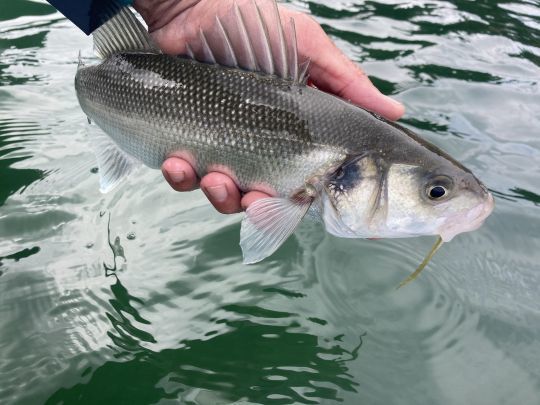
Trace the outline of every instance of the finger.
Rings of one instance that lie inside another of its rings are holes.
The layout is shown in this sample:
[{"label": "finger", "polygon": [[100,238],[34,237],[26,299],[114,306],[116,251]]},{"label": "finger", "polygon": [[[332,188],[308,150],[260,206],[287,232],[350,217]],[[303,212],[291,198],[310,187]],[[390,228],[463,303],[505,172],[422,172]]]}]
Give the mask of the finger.
[{"label": "finger", "polygon": [[319,89],[330,92],[392,120],[400,118],[404,112],[404,108],[402,104],[383,94],[375,87],[364,72],[344,54],[339,50],[322,29],[311,17],[301,14],[295,18],[297,30],[299,52],[307,57],[311,58],[311,64],[309,70],[310,78]]},{"label": "finger", "polygon": [[352,62],[344,64],[335,66],[335,62],[331,62],[324,66],[315,66],[312,71],[314,84],[322,90],[335,94],[342,98],[378,114],[390,120],[397,120],[403,115],[405,110],[403,105],[397,101],[381,93],[372,83],[364,72]]},{"label": "finger", "polygon": [[200,185],[202,190],[217,211],[221,213],[228,214],[236,213],[242,211],[240,203],[241,197],[240,193],[236,185],[232,179],[226,175],[218,172],[211,172],[202,178]]},{"label": "finger", "polygon": [[162,172],[165,178],[174,190],[179,191],[190,191],[198,187],[198,182],[197,176],[192,166],[184,160],[176,157],[166,159],[162,166]]},{"label": "finger", "polygon": [[241,204],[242,209],[245,210],[253,203],[258,200],[263,198],[267,198],[271,197],[267,194],[257,191],[251,191],[246,194],[242,197]]}]

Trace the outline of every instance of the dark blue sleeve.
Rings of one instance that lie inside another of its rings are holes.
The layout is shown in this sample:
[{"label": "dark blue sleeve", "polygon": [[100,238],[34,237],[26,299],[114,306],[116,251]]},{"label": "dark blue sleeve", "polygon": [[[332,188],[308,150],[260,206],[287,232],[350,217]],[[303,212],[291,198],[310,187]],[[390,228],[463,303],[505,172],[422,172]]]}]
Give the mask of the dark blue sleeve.
[{"label": "dark blue sleeve", "polygon": [[133,0],[47,0],[50,4],[58,10],[88,35],[113,16],[120,7],[131,4]]}]

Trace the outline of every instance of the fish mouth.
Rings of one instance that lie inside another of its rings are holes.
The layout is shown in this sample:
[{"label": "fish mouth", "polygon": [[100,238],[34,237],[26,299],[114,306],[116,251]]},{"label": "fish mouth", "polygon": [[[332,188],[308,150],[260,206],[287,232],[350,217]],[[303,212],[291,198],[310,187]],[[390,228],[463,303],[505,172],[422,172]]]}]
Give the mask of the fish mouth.
[{"label": "fish mouth", "polygon": [[454,238],[457,235],[461,233],[473,231],[479,228],[494,209],[494,200],[492,194],[488,192],[486,200],[466,212],[448,218],[441,227],[439,234],[444,242],[448,242]]}]

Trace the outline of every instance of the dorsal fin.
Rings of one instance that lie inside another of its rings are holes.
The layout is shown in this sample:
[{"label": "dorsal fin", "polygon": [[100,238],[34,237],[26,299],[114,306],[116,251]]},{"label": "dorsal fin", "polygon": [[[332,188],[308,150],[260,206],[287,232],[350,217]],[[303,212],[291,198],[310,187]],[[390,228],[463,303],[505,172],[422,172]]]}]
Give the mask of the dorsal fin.
[{"label": "dorsal fin", "polygon": [[199,61],[209,63],[241,68],[250,71],[256,71],[278,76],[299,83],[305,83],[309,60],[300,60],[298,53],[295,25],[292,18],[288,21],[283,21],[281,17],[275,0],[253,0],[245,3],[240,8],[234,0],[232,6],[228,11],[215,17],[215,24],[200,28],[197,37],[192,39],[186,46],[189,56]]},{"label": "dorsal fin", "polygon": [[146,29],[129,9],[129,7],[123,7],[104,24],[93,32],[94,46],[96,54],[102,58],[105,58],[115,53],[129,51],[143,51],[155,53],[160,53],[159,49],[150,37]]}]

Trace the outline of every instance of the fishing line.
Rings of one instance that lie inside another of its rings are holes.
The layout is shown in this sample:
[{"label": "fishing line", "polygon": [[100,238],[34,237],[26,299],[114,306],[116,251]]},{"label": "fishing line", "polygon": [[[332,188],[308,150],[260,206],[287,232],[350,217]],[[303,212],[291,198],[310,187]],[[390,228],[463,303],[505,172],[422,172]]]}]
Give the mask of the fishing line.
[{"label": "fishing line", "polygon": [[418,275],[420,274],[430,261],[438,249],[442,246],[443,242],[442,238],[439,236],[428,254],[421,263],[416,270],[405,279],[399,285],[396,289],[398,289],[402,287],[417,278]]}]

